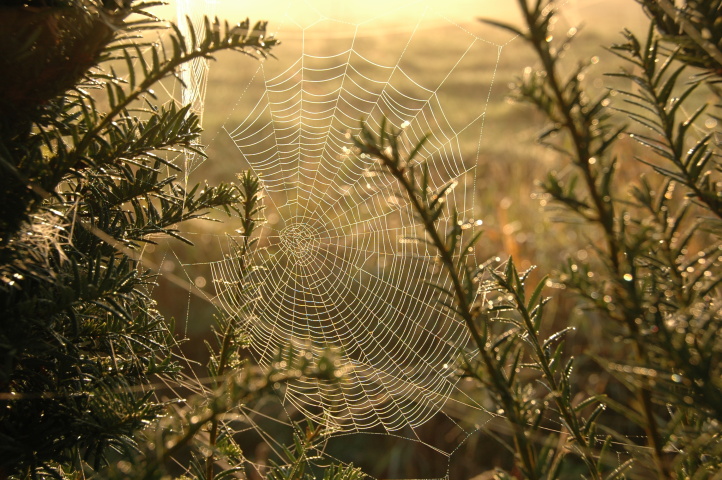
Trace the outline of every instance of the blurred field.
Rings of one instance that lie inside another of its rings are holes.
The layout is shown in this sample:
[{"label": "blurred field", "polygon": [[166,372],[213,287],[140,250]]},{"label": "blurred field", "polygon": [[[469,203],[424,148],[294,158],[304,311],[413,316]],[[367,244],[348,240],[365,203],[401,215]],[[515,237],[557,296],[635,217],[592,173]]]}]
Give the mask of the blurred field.
[{"label": "blurred field", "polygon": [[[521,40],[473,20],[478,17],[509,20],[516,10],[510,6],[489,8],[492,2],[453,2],[444,3],[441,18],[438,7],[418,17],[404,20],[401,6],[379,20],[363,25],[354,37],[355,24],[349,25],[359,14],[358,2],[351,2],[346,6],[319,5],[313,12],[321,21],[303,31],[288,19],[312,15],[306,11],[289,10],[287,2],[277,2],[278,14],[273,9],[274,2],[248,6],[253,18],[267,18],[282,43],[274,52],[277,58],[265,61],[263,72],[259,62],[240,55],[224,54],[211,64],[205,104],[203,143],[208,146],[208,159],[190,173],[189,182],[233,182],[237,173],[249,167],[227,133],[243,122],[250,111],[264,94],[263,75],[270,77],[281,72],[300,57],[301,51],[320,56],[335,53],[351,46],[380,64],[395,65],[403,48],[403,70],[412,78],[434,88],[445,75],[450,74],[437,95],[451,124],[462,126],[481,111],[485,112],[481,142],[477,135],[459,136],[464,164],[476,164],[476,217],[484,220],[486,234],[480,257],[514,255],[524,266],[539,265],[545,273],[554,267],[568,242],[549,230],[550,226],[540,214],[539,202],[532,199],[536,181],[548,170],[556,167],[557,159],[534,144],[535,135],[543,128],[531,108],[508,102],[509,84],[535,60]],[[620,29],[627,27],[639,30],[642,16],[635,2],[619,0],[597,1],[569,2],[556,30],[563,36],[573,25],[583,25],[581,33],[569,53],[568,64],[572,68],[579,60],[597,56],[599,61],[587,74],[594,89],[601,91],[609,85],[602,72],[614,70],[615,60],[601,47],[617,40]],[[198,224],[197,248],[182,253],[184,263],[202,263],[214,260],[202,246],[214,244],[214,236],[235,230],[233,222]],[[216,7],[217,14],[239,19],[242,7],[219,2]],[[475,38],[478,38],[471,52],[448,74]],[[399,3],[429,9],[428,3],[416,1]],[[176,317],[186,314],[186,305],[179,305]],[[174,14],[173,10],[167,7],[163,14]]]},{"label": "blurred field", "polygon": [[[203,142],[208,145],[209,158],[190,173],[190,183],[207,180],[210,184],[233,181],[237,172],[249,168],[226,132],[245,122],[248,113],[265,93],[263,78],[280,74],[304,52],[327,57],[351,46],[383,65],[403,64],[404,73],[433,89],[442,83],[437,95],[450,124],[464,127],[480,110],[485,112],[482,137],[459,135],[462,162],[474,165],[473,176],[464,178],[475,196],[473,216],[483,219],[485,233],[477,255],[479,261],[497,255],[503,258],[512,255],[523,268],[536,265],[542,274],[550,273],[580,240],[576,231],[551,222],[551,217],[534,197],[535,182],[551,169],[560,168],[560,159],[534,145],[535,134],[543,128],[539,117],[528,107],[508,102],[509,84],[533,62],[533,56],[521,40],[475,21],[478,16],[515,22],[516,2],[467,1],[433,2],[419,1],[391,3],[375,1],[357,2],[268,2],[245,5],[231,1],[217,3],[215,13],[223,19],[266,19],[283,44],[273,52],[277,59],[267,59],[261,72],[259,62],[236,54],[222,55],[212,64],[205,105]],[[583,26],[566,59],[571,70],[579,59],[598,58],[586,77],[593,89],[601,92],[611,84],[601,74],[616,69],[614,57],[602,48],[619,38],[618,33],[624,26],[639,32],[644,18],[634,0],[569,0],[555,29],[562,36],[573,26]],[[418,444],[370,436],[365,439],[340,439],[331,447],[334,454],[365,466],[371,474],[387,478],[415,476],[419,478],[445,475],[445,459],[425,454]],[[213,294],[207,262],[219,260],[219,238],[237,228],[232,221],[196,223],[186,234],[196,245],[190,249],[175,243],[155,249],[165,272],[172,272]],[[203,346],[195,340],[206,335],[214,307],[162,281],[156,292],[160,308],[176,318],[193,340],[186,346],[190,358],[203,359]],[[468,478],[479,471],[480,465],[493,463],[498,452],[488,452],[482,438],[467,442],[451,461],[451,478]],[[441,448],[450,449],[456,439],[442,438],[451,426],[441,417],[421,428]],[[557,322],[570,322],[574,302],[561,293],[552,307],[558,309]],[[172,6],[162,12],[166,16],[173,14]]]}]

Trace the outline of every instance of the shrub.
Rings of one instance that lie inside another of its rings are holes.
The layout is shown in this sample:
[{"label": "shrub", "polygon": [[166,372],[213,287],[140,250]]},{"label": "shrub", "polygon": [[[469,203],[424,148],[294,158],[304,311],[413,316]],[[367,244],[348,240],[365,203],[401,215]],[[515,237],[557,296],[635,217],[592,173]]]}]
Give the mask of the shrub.
[{"label": "shrub", "polygon": [[[461,354],[457,374],[475,380],[507,427],[490,433],[512,452],[512,462],[493,471],[494,478],[716,478],[722,468],[720,425],[722,410],[720,282],[722,192],[719,186],[719,144],[714,129],[720,121],[718,83],[722,71],[720,1],[688,1],[679,9],[666,0],[639,0],[652,19],[648,33],[642,40],[627,30],[612,50],[627,66],[611,75],[626,87],[593,97],[584,85],[583,74],[589,62],[563,76],[560,59],[575,35],[553,41],[554,3],[550,0],[519,0],[526,28],[491,22],[520,36],[535,50],[541,66],[518,79],[513,98],[536,107],[548,120],[539,140],[567,163],[562,173],[552,172],[539,184],[546,200],[589,237],[550,278],[528,287],[529,272],[519,272],[512,259],[479,263],[472,252],[481,235],[444,202],[450,185],[434,189],[427,165],[416,157],[424,143],[406,148],[402,132],[383,124],[377,134],[363,126],[355,142],[358,153],[377,158],[379,171],[394,177],[436,252],[452,288],[439,287],[445,307],[466,324],[473,344]],[[172,322],[160,316],[148,292],[155,276],[143,267],[139,249],[161,235],[186,242],[176,226],[216,208],[241,217],[244,240],[236,248],[240,280],[255,267],[246,259],[262,214],[258,179],[243,173],[238,184],[184,188],[176,179],[172,152],[180,148],[200,156],[198,117],[187,107],[157,103],[150,88],[188,61],[229,49],[266,56],[276,41],[265,37],[265,23],[233,27],[207,22],[203,37],[187,39],[173,26],[167,50],[133,35],[157,25],[140,2],[75,1],[41,2],[31,16],[22,8],[6,17],[27,30],[28,43],[5,39],[2,61],[20,73],[2,78],[5,96],[0,103],[0,299],[3,311],[0,333],[0,477],[166,478],[168,462],[188,448],[186,476],[211,479],[236,475],[245,459],[221,415],[266,394],[274,384],[309,375],[335,382],[332,353],[313,366],[290,347],[279,350],[275,367],[263,372],[240,359],[245,343],[237,318],[218,318],[207,370],[213,386],[183,405],[163,404],[153,392],[153,380],[174,381],[179,371]],[[550,335],[544,288],[556,284],[578,294],[587,322],[600,325],[603,337],[590,342],[587,355],[605,376],[604,391],[589,392],[574,374],[575,361],[564,350],[570,325]],[[284,463],[269,470],[269,479],[314,479],[306,452],[317,448],[323,430],[309,425],[284,452]],[[353,467],[329,466],[324,478],[361,478]],[[624,158],[615,148],[629,138],[640,142],[637,158]],[[628,185],[618,185],[625,169],[643,173]]]},{"label": "shrub", "polygon": [[[514,468],[497,472],[497,478],[560,478],[579,475],[580,462],[589,478],[711,478],[722,469],[720,426],[722,327],[719,290],[721,276],[719,144],[713,129],[719,120],[719,105],[709,105],[699,90],[706,88],[718,103],[722,32],[718,23],[720,2],[689,1],[679,10],[665,1],[640,1],[652,19],[647,37],[641,40],[629,31],[623,32],[624,42],[610,48],[627,66],[609,75],[628,81],[613,104],[611,90],[595,97],[586,90],[582,75],[591,63],[582,63],[568,75],[562,74],[561,57],[573,39],[576,29],[559,41],[553,41],[554,1],[519,1],[526,29],[491,21],[486,22],[516,34],[535,50],[541,67],[527,70],[514,89],[513,97],[538,109],[549,122],[538,139],[568,163],[563,173],[551,172],[540,185],[546,200],[589,238],[589,245],[574,246],[585,254],[569,258],[553,281],[578,294],[588,320],[601,325],[605,337],[591,341],[587,354],[607,373],[605,392],[584,392],[572,375],[574,362],[563,354],[565,330],[544,336],[544,281],[528,292],[524,284],[529,272],[518,272],[511,258],[498,268],[476,264],[470,249],[480,236],[466,233],[456,211],[444,212],[448,184],[433,190],[427,167],[416,156],[424,142],[406,149],[401,132],[382,126],[377,135],[364,126],[355,143],[360,152],[377,158],[380,170],[395,177],[436,250],[453,289],[439,288],[447,298],[442,304],[466,323],[478,355],[464,354],[460,372],[486,389],[508,425],[508,435],[494,435],[514,453]],[[643,147],[637,158],[620,158],[614,151],[626,132]],[[644,171],[638,180],[625,187],[618,184],[622,168]],[[451,227],[443,232],[438,219],[448,217]],[[633,126],[624,125],[620,117],[630,118]]]},{"label": "shrub", "polygon": [[227,49],[265,57],[277,41],[266,36],[264,22],[251,29],[206,22],[205,36],[184,38],[176,27],[171,30],[169,48],[147,42],[138,35],[161,24],[146,10],[155,3],[78,0],[69,2],[41,2],[34,6],[3,6],[3,33],[3,96],[0,106],[0,304],[3,312],[0,324],[0,478],[54,475],[103,466],[114,450],[128,457],[137,448],[138,433],[163,415],[166,406],[157,399],[150,384],[159,378],[175,376],[179,367],[174,358],[173,322],[162,317],[148,293],[155,275],[140,262],[140,249],[160,237],[173,237],[189,242],[178,234],[177,225],[216,208],[241,215],[247,192],[232,184],[197,185],[187,189],[176,180],[174,157],[179,149],[203,155],[196,142],[201,131],[197,114],[170,102],[158,106],[152,88],[186,62]]}]

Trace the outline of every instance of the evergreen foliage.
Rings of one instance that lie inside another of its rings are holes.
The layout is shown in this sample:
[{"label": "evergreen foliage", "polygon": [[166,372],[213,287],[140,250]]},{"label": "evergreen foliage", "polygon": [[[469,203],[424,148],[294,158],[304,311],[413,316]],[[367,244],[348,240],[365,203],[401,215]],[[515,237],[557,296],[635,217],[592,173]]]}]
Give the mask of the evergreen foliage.
[{"label": "evergreen foliage", "polygon": [[[355,142],[359,152],[377,158],[380,170],[395,177],[428,236],[420,240],[434,247],[454,288],[437,287],[447,299],[441,303],[466,323],[478,355],[464,354],[459,374],[475,379],[486,390],[508,425],[508,434],[491,433],[514,454],[513,468],[495,471],[494,478],[625,478],[718,478],[722,465],[719,409],[722,392],[720,361],[722,350],[720,299],[721,266],[719,141],[713,128],[719,123],[720,34],[718,1],[690,1],[677,8],[664,1],[639,1],[652,18],[647,37],[641,40],[629,31],[623,32],[624,42],[610,49],[628,65],[610,76],[628,81],[614,104],[612,90],[593,97],[583,83],[583,74],[592,62],[584,62],[568,76],[561,75],[562,56],[576,34],[576,28],[560,41],[553,41],[555,5],[551,0],[518,0],[526,25],[523,29],[493,21],[485,22],[519,35],[536,52],[541,67],[527,70],[514,89],[513,98],[538,108],[548,122],[538,140],[568,163],[562,173],[551,171],[542,183],[544,200],[576,228],[585,227],[589,245],[580,245],[552,281],[578,294],[589,323],[599,323],[605,336],[592,342],[587,353],[607,375],[605,392],[585,392],[572,375],[574,361],[566,358],[563,339],[569,328],[544,336],[544,280],[529,293],[524,284],[529,272],[518,272],[511,258],[497,269],[488,264],[474,265],[470,249],[479,238],[453,208],[449,213],[450,227],[443,232],[440,222],[450,184],[432,191],[428,168],[415,157],[425,142],[407,148],[400,132],[382,126],[377,136],[364,125]],[[642,146],[637,158],[619,158],[616,148],[626,132]],[[637,181],[621,186],[621,167],[642,172]],[[706,87],[716,103],[711,106],[698,91]],[[620,113],[633,121],[632,127],[620,122]]]},{"label": "evergreen foliage", "polygon": [[[621,72],[610,74],[628,81],[616,101],[610,103],[611,91],[594,98],[585,92],[578,73],[562,80],[558,66],[561,49],[548,41],[553,10],[547,2],[537,2],[533,8],[521,3],[530,31],[525,37],[538,53],[542,68],[519,81],[516,98],[539,107],[551,123],[541,140],[567,158],[573,168],[569,174],[551,173],[542,186],[551,202],[589,226],[596,226],[604,241],[592,243],[585,260],[571,258],[559,277],[564,284],[581,295],[589,315],[604,326],[607,346],[618,339],[627,346],[609,355],[610,349],[591,349],[591,353],[612,378],[623,385],[630,396],[621,398],[610,395],[606,403],[644,432],[642,443],[629,439],[620,442],[635,461],[629,475],[643,477],[705,478],[720,469],[719,409],[722,386],[719,369],[722,340],[720,336],[720,237],[719,145],[713,129],[719,115],[718,65],[720,38],[719,26],[709,24],[721,7],[718,1],[687,2],[683,8],[668,10],[669,2],[640,2],[652,16],[647,38],[641,40],[629,31],[623,32],[624,42],[610,49],[627,63]],[[625,114],[634,123],[628,127],[629,136],[641,143],[642,151],[635,159],[618,157],[613,148],[620,138],[619,113]],[[621,168],[641,170],[640,179],[621,189]],[[697,93],[708,86],[708,95]],[[716,104],[707,103],[710,94]]]},{"label": "evergreen foliage", "polygon": [[[511,452],[510,463],[490,472],[495,478],[677,478],[714,479],[722,469],[722,400],[720,284],[722,280],[722,193],[719,162],[720,89],[722,35],[719,0],[688,0],[682,8],[666,0],[638,0],[652,20],[646,38],[624,31],[622,43],[610,48],[627,66],[609,77],[624,81],[625,88],[592,96],[582,79],[589,61],[565,77],[560,63],[575,34],[553,41],[555,6],[553,0],[518,0],[526,27],[487,22],[520,36],[536,53],[540,64],[518,80],[513,97],[539,110],[548,122],[538,139],[567,163],[561,172],[550,172],[540,185],[545,201],[575,228],[584,227],[589,242],[549,277],[527,287],[530,272],[519,272],[512,258],[477,264],[472,251],[482,235],[473,219],[464,219],[444,202],[453,184],[433,189],[428,166],[417,157],[424,144],[405,146],[402,133],[383,124],[377,134],[364,125],[355,141],[357,152],[377,159],[379,171],[393,177],[427,233],[421,240],[434,249],[452,288],[438,286],[444,307],[465,322],[474,344],[462,353],[456,372],[473,380],[494,407],[505,427],[493,422],[488,432]],[[277,42],[265,35],[265,24],[229,26],[207,20],[204,36],[187,38],[173,25],[167,46],[146,42],[140,34],[160,25],[146,10],[156,4],[131,1],[71,0],[33,3],[32,10],[6,2],[0,9],[28,35],[1,41],[3,67],[20,72],[0,79],[0,282],[0,478],[169,478],[169,464],[181,454],[189,461],[182,478],[222,479],[243,473],[244,454],[233,438],[234,412],[296,378],[311,376],[327,382],[340,381],[333,351],[314,364],[291,346],[279,350],[272,367],[264,372],[243,360],[245,313],[217,319],[206,372],[212,383],[187,402],[161,403],[153,391],[156,380],[183,385],[172,321],[162,317],[149,293],[155,276],[139,259],[143,246],[165,236],[187,243],[177,225],[217,209],[240,217],[242,240],[236,247],[240,281],[256,269],[249,259],[263,212],[259,180],[245,172],[236,184],[181,186],[173,156],[180,150],[202,156],[198,115],[171,102],[160,106],[151,88],[189,61],[227,49],[265,58]],[[606,377],[605,391],[589,392],[573,373],[578,360],[569,358],[564,342],[571,325],[551,334],[544,289],[557,284],[579,295],[586,322],[600,325],[604,336],[589,345],[588,355]],[[313,466],[325,432],[311,425],[296,428],[293,442],[267,474],[273,480],[311,480],[322,470]],[[321,474],[325,480],[357,480],[364,475],[352,466],[330,465]],[[640,142],[637,158],[627,158],[616,149],[627,136]],[[620,183],[625,170],[642,173],[627,186]]]},{"label": "evergreen foliage", "polygon": [[153,87],[187,61],[232,49],[251,56],[266,57],[277,41],[265,36],[265,24],[230,26],[206,20],[205,36],[186,38],[173,26],[168,46],[144,41],[140,35],[161,25],[147,10],[156,3],[77,1],[46,5],[2,7],[4,17],[18,22],[7,36],[2,61],[19,75],[3,75],[0,130],[0,303],[3,312],[0,327],[0,477],[56,476],[84,468],[100,469],[114,450],[128,457],[138,446],[138,432],[156,421],[167,408],[156,399],[151,384],[159,377],[174,377],[179,368],[173,357],[173,322],[162,318],[148,292],[155,275],[138,261],[141,247],[165,235],[189,242],[178,234],[177,225],[216,209],[243,214],[244,191],[234,184],[197,185],[187,190],[176,180],[173,158],[180,150],[203,156],[197,142],[201,130],[197,114],[171,103],[155,105]]}]

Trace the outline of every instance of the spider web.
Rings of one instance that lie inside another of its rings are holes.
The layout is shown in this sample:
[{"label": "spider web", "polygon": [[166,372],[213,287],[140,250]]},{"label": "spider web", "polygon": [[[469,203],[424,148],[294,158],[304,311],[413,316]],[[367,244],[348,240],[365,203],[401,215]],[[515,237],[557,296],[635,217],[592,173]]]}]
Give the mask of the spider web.
[{"label": "spider web", "polygon": [[[389,12],[352,22],[308,5],[307,11],[289,7],[275,11],[273,27],[286,46],[275,51],[278,59],[261,63],[236,86],[241,93],[208,149],[224,143],[235,150],[232,171],[252,170],[262,182],[266,217],[251,261],[259,268],[243,279],[235,247],[243,241],[229,221],[224,232],[188,234],[211,239],[217,261],[179,261],[183,274],[202,292],[208,281],[207,299],[225,314],[242,319],[257,363],[270,367],[280,346],[292,346],[311,360],[320,358],[329,348],[337,351],[344,379],[336,385],[305,378],[285,387],[282,400],[287,419],[299,412],[339,436],[360,433],[383,434],[413,440],[448,458],[454,453],[434,446],[420,431],[434,416],[445,415],[457,428],[458,446],[493,416],[459,385],[453,368],[461,352],[470,348],[465,324],[440,304],[440,293],[431,283],[450,289],[450,283],[440,271],[435,250],[418,240],[426,235],[394,179],[379,172],[373,159],[354,153],[352,137],[358,133],[361,119],[377,132],[383,119],[402,132],[403,149],[410,150],[423,138],[428,138],[417,158],[430,169],[433,190],[449,184],[446,215],[441,218],[442,228],[452,220],[447,213],[455,207],[469,229],[479,228],[483,215],[476,203],[477,167],[484,140],[484,126],[490,101],[500,101],[503,91],[495,86],[496,69],[506,43],[479,37],[431,4],[415,0]],[[208,67],[204,62],[184,72],[183,103],[193,102],[196,112],[203,112]],[[265,413],[249,410],[241,422],[275,449],[273,437],[260,424]],[[483,82],[474,82],[480,57],[493,66]],[[198,158],[186,159],[186,178],[204,168]],[[454,35],[453,49],[447,48],[448,35]],[[475,411],[470,422],[457,420]]]},{"label": "spider web", "polygon": [[[408,0],[379,7],[377,2],[276,1],[239,8],[240,14],[271,20],[271,28],[285,44],[273,51],[279,59],[239,67],[229,81],[233,91],[210,89],[205,103],[207,64],[197,67],[196,83],[188,82],[183,101],[196,100],[196,109],[214,105],[213,116],[228,117],[222,125],[209,123],[205,115],[209,162],[194,158],[186,162],[186,179],[223,170],[215,179],[231,180],[234,173],[250,169],[263,181],[265,220],[252,261],[260,269],[242,279],[235,248],[245,240],[233,231],[240,225],[224,220],[223,229],[182,232],[204,247],[202,254],[188,256],[172,247],[160,271],[171,278],[174,264],[182,267],[176,277],[188,279],[186,325],[191,325],[191,298],[199,295],[221,313],[244,320],[256,361],[270,367],[278,347],[291,345],[313,360],[330,348],[340,352],[339,367],[346,379],[335,386],[307,379],[279,389],[277,410],[240,406],[240,414],[227,426],[240,437],[254,436],[279,459],[288,440],[278,429],[300,431],[294,422],[305,416],[326,427],[327,441],[311,454],[309,464],[357,462],[332,447],[334,441],[360,435],[411,442],[418,456],[439,455],[446,464],[427,476],[447,479],[465,443],[482,428],[493,432],[504,411],[488,411],[492,404],[478,386],[457,381],[453,368],[462,350],[472,356],[465,327],[439,303],[439,294],[428,282],[449,288],[433,250],[417,240],[425,235],[393,179],[378,173],[373,160],[354,154],[351,140],[363,118],[377,132],[383,118],[404,131],[401,138],[407,150],[429,133],[430,137],[419,155],[432,174],[434,189],[452,182],[446,202],[459,211],[466,228],[475,229],[486,214],[477,198],[484,183],[481,152],[500,138],[490,138],[484,127],[506,92],[497,77],[513,39],[480,27],[473,17],[503,18],[516,6],[491,2]],[[608,8],[604,1],[559,1],[570,25],[578,25],[584,8]],[[208,397],[208,379],[187,378],[196,393]],[[261,454],[249,464],[261,478],[267,470]],[[209,12],[192,3],[196,20]],[[442,228],[453,220],[447,216],[441,218]],[[397,478],[410,476],[412,464]],[[560,433],[562,425],[547,427]]]},{"label": "spider web", "polygon": [[[183,84],[180,101],[182,105],[191,105],[191,110],[198,115],[202,123],[204,110],[208,76],[210,68],[209,59],[200,57],[183,64],[179,68],[178,77]],[[187,0],[176,0],[177,24],[180,31],[184,37],[189,38],[191,25],[199,38],[203,37],[205,30],[204,17],[215,18],[217,2],[213,0],[206,0],[202,2]]]},{"label": "spider web", "polygon": [[264,185],[267,223],[262,227],[256,263],[264,267],[248,279],[239,278],[237,260],[231,256],[211,264],[214,285],[228,315],[237,315],[251,304],[247,328],[260,365],[270,365],[278,347],[290,343],[316,359],[328,348],[339,348],[347,381],[334,386],[311,380],[297,382],[287,388],[286,399],[307,416],[330,424],[334,429],[357,431],[381,425],[388,433],[423,424],[443,407],[457,382],[450,367],[469,340],[465,325],[439,302],[439,291],[429,284],[437,281],[434,264],[435,253],[417,239],[425,236],[406,199],[398,194],[395,180],[378,172],[373,159],[353,153],[352,136],[358,132],[361,118],[377,131],[384,117],[396,128],[403,128],[406,148],[413,148],[426,134],[428,139],[418,157],[429,166],[436,189],[449,182],[456,186],[448,200],[466,218],[474,218],[474,158],[466,158],[461,147],[463,134],[481,141],[486,105],[494,83],[480,92],[474,118],[454,124],[444,105],[442,91],[465,57],[477,54],[479,39],[470,35],[467,50],[435,75],[416,76],[405,60],[424,21],[423,12],[397,48],[393,62],[382,62],[362,34],[363,25],[350,25],[351,35],[336,40],[333,46],[315,40],[316,32],[333,29],[339,21],[323,17],[301,27],[301,56],[279,72],[271,62],[262,64],[252,82],[260,82],[263,94],[239,124],[224,127],[237,148],[242,167],[252,169]]}]

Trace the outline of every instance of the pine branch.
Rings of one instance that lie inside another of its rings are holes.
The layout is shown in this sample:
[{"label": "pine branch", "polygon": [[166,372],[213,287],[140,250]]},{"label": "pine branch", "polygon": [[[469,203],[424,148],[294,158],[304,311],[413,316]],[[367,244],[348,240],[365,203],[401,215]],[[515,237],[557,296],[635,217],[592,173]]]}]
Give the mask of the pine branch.
[{"label": "pine branch", "polygon": [[[487,313],[513,309],[521,314],[520,332],[510,330],[497,338],[491,337],[487,318],[482,332],[477,325],[482,309],[475,301],[479,288],[476,284],[480,271],[475,273],[466,266],[466,256],[480,236],[475,234],[459,251],[458,247],[464,222],[459,220],[455,210],[452,214],[451,228],[444,234],[439,230],[438,221],[445,207],[443,199],[450,192],[450,184],[444,185],[432,194],[427,163],[420,168],[412,161],[426,140],[419,142],[408,156],[401,156],[399,141],[402,131],[387,131],[384,119],[377,137],[363,123],[360,135],[353,140],[360,153],[376,159],[385,171],[395,178],[403,190],[438,254],[446,272],[452,282],[451,291],[437,287],[441,293],[453,299],[454,305],[442,303],[462,318],[478,350],[486,377],[484,381],[498,398],[512,431],[521,470],[527,478],[554,478],[560,467],[559,461],[552,463],[544,450],[536,450],[529,435],[542,418],[542,411],[529,417],[529,412],[537,410],[535,406],[527,407],[528,400],[518,396],[518,372],[523,351],[519,346],[522,338],[531,343],[534,359],[542,370],[551,391],[550,395],[560,409],[564,423],[572,434],[593,478],[601,479],[601,468],[589,442],[593,435],[594,417],[581,423],[571,405],[569,367],[561,374],[561,384],[557,380],[557,366],[560,362],[561,344],[552,355],[549,350],[563,332],[541,344],[538,337],[544,301],[541,295],[542,282],[526,304],[522,277],[517,274],[512,261],[508,261],[505,275],[493,273],[494,285],[481,288],[486,292],[499,291],[506,297],[512,295],[513,301],[500,303],[490,309]],[[510,366],[507,359],[513,359]]]}]

